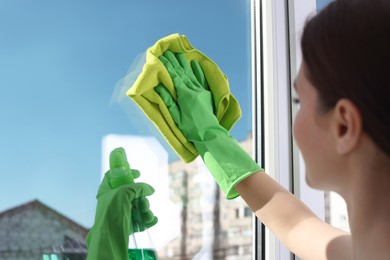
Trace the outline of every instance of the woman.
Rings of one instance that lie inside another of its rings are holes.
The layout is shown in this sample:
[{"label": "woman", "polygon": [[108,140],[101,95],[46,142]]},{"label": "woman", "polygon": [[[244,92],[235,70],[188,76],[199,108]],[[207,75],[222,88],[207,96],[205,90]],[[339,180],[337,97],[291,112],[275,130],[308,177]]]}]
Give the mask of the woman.
[{"label": "woman", "polygon": [[293,252],[304,259],[390,259],[390,82],[390,0],[336,0],[307,22],[302,38],[303,62],[295,82],[300,105],[294,124],[294,136],[305,160],[307,182],[312,188],[335,191],[347,201],[351,233],[336,229],[318,219],[306,206],[256,166],[227,132],[220,126],[213,114],[211,99],[198,65],[192,60],[192,68],[180,54],[167,53],[160,58],[170,73],[178,95],[177,104],[172,99],[167,91],[161,86],[156,89],[169,109],[173,118],[186,137],[193,142],[213,176],[230,199],[238,192],[262,222],[275,233],[282,242]]}]

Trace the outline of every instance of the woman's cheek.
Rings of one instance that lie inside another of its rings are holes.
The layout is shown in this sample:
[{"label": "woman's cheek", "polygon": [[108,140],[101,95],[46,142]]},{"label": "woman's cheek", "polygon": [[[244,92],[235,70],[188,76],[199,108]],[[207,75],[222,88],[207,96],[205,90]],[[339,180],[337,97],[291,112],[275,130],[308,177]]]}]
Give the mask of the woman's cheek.
[{"label": "woman's cheek", "polygon": [[293,134],[296,142],[299,148],[301,149],[301,137],[303,133],[302,124],[303,124],[301,116],[301,112],[299,111],[298,111],[295,118],[293,126]]}]

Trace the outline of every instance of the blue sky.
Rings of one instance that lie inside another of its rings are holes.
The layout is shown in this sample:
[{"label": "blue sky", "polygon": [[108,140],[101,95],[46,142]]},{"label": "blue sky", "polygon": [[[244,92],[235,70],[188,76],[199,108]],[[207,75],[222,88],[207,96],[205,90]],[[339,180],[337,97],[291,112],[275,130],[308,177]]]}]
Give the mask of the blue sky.
[{"label": "blue sky", "polygon": [[96,203],[95,196],[100,181],[101,163],[101,142],[104,135],[114,134],[154,135],[166,145],[160,135],[146,118],[139,117],[139,111],[134,111],[134,118],[119,105],[109,105],[116,83],[125,75],[137,56],[161,38],[173,33],[185,34],[193,45],[214,60],[228,76],[233,94],[237,97],[245,114],[231,132],[239,140],[245,139],[251,128],[250,108],[251,104],[250,31],[249,1],[202,0],[194,2],[174,0],[160,1],[105,1],[43,1],[1,0],[0,6],[0,160],[2,180],[0,184],[0,212],[34,199],[37,199],[88,228],[92,225]]}]

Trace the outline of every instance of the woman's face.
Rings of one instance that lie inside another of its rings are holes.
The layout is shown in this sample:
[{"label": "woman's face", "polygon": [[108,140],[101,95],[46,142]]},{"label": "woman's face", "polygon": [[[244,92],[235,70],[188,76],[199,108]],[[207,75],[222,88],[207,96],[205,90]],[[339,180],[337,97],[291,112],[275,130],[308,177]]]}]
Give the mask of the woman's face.
[{"label": "woman's face", "polygon": [[336,162],[334,146],[332,142],[330,127],[331,121],[332,111],[324,113],[320,112],[319,105],[318,95],[317,91],[309,81],[306,75],[304,65],[300,69],[294,85],[297,93],[300,106],[295,119],[294,126],[294,136],[302,154],[305,163],[306,171],[306,180],[309,186],[318,189],[331,189],[336,179],[334,175],[335,174],[334,167]]}]

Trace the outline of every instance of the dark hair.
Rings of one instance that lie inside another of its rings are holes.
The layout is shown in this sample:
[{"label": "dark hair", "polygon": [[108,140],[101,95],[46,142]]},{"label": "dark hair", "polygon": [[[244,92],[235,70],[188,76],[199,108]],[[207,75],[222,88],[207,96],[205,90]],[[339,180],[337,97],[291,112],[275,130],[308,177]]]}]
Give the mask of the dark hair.
[{"label": "dark hair", "polygon": [[321,111],[327,111],[333,108],[339,99],[346,98],[350,100],[359,108],[363,122],[363,129],[386,154],[390,156],[390,0],[335,0],[306,23],[301,41],[302,54],[307,77],[319,93]]}]

